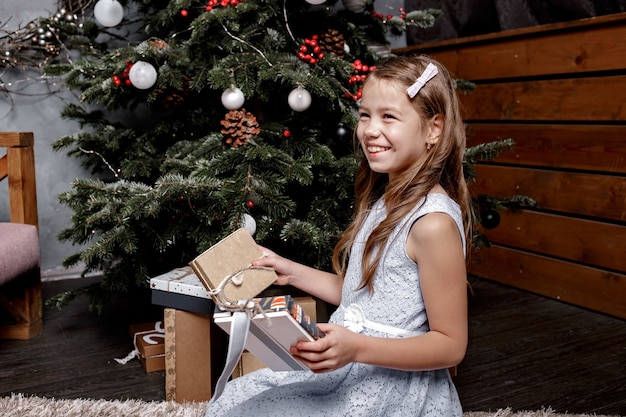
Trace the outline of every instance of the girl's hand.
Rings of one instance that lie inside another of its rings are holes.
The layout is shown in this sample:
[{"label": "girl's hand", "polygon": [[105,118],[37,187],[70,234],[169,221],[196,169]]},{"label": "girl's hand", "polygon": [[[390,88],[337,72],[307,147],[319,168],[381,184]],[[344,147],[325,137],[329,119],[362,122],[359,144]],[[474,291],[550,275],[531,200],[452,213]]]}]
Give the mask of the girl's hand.
[{"label": "girl's hand", "polygon": [[355,361],[357,350],[363,336],[353,332],[342,326],[331,324],[318,324],[319,328],[326,333],[326,336],[317,340],[312,342],[302,341],[291,347],[290,352],[295,358],[299,360],[316,373],[323,373],[332,371],[341,368],[347,364]]},{"label": "girl's hand", "polygon": [[274,283],[278,285],[289,285],[292,283],[293,275],[292,271],[293,267],[293,261],[287,259],[278,255],[265,247],[259,246],[262,250],[263,254],[261,258],[253,260],[251,264],[255,266],[259,266],[270,267],[274,269],[278,278]]}]

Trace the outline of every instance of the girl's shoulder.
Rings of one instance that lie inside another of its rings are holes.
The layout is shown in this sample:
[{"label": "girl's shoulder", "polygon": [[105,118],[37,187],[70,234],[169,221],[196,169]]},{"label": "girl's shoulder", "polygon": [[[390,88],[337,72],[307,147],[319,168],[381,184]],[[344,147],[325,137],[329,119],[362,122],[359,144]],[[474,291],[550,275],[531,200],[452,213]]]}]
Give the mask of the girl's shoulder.
[{"label": "girl's shoulder", "polygon": [[[461,208],[462,207],[446,194],[436,192],[428,193],[413,212],[409,219],[409,223],[412,227],[418,219],[424,218],[425,215],[432,213],[443,213],[449,216],[455,223],[464,245],[465,245],[465,239]],[[431,217],[434,222],[428,226],[438,229],[443,223],[441,218],[435,219],[439,216]]]},{"label": "girl's shoulder", "polygon": [[431,192],[425,196],[418,206],[417,213],[421,215],[433,212],[443,212],[449,214],[454,217],[461,214],[461,209],[458,203],[446,194],[437,192]]}]

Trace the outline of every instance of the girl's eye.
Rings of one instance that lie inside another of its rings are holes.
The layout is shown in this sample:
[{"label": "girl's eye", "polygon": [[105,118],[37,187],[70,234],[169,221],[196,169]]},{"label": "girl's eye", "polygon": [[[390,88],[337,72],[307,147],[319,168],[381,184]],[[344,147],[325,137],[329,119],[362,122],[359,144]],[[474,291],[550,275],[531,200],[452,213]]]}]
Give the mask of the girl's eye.
[{"label": "girl's eye", "polygon": [[360,119],[369,118],[369,114],[364,112],[360,112],[359,115]]},{"label": "girl's eye", "polygon": [[386,119],[395,119],[395,116],[394,116],[390,114],[384,114],[383,118],[384,117]]}]

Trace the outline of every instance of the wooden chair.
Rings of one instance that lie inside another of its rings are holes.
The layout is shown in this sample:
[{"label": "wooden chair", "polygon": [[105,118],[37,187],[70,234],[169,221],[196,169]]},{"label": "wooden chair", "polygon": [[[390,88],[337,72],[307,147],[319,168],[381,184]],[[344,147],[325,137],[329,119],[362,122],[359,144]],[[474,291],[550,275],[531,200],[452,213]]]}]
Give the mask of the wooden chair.
[{"label": "wooden chair", "polygon": [[0,132],[0,147],[6,148],[6,154],[0,158],[0,181],[7,178],[10,216],[10,222],[0,222],[0,339],[29,339],[43,330],[40,264],[40,252],[38,230],[38,219],[34,157],[34,138],[32,133],[18,132]]}]

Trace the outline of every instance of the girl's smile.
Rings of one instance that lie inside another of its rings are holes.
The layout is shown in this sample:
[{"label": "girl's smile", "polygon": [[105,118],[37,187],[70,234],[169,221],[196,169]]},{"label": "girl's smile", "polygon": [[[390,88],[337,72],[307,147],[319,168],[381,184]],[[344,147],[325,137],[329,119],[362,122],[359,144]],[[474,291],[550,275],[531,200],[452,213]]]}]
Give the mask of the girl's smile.
[{"label": "girl's smile", "polygon": [[367,148],[367,152],[371,154],[378,154],[382,152],[386,151],[391,148],[389,148],[376,146],[368,146]]}]

